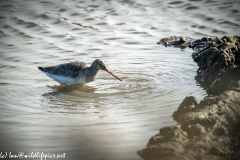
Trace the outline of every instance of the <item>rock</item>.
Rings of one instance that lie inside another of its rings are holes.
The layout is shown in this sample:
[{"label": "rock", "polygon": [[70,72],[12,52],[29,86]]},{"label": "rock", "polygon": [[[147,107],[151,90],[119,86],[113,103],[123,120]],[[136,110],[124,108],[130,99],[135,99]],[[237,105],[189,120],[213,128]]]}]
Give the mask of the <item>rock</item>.
[{"label": "rock", "polygon": [[[236,160],[240,159],[240,36],[231,37],[215,38],[204,37],[201,39],[196,40],[189,38],[171,36],[173,37],[161,39],[158,44],[163,44],[166,46],[184,47],[188,46],[194,50],[192,57],[199,67],[196,79],[207,91],[209,95],[207,96],[199,103],[195,97],[191,96],[186,97],[179,106],[177,110],[173,114],[173,119],[178,123],[175,125],[162,128],[159,133],[151,138],[148,143],[146,148],[137,152],[137,154],[145,160],[172,160],[176,159],[187,160],[203,160],[207,159],[216,160]],[[202,83],[202,81],[206,82],[208,83]]]},{"label": "rock", "polygon": [[180,115],[181,117],[182,113],[186,113],[190,111],[194,108],[195,108],[196,104],[197,106],[199,102],[198,101],[195,97],[191,96],[189,96],[185,98],[178,108],[179,109],[172,114],[174,115],[172,115],[174,120],[178,122],[179,118]]},{"label": "rock", "polygon": [[[218,94],[226,90],[232,89],[234,88],[238,90],[240,84],[238,80],[240,79],[240,74],[239,70],[240,66],[240,36],[230,37],[215,38],[205,37],[195,40],[191,38],[186,37],[188,38],[173,36],[169,38],[164,38],[159,41],[158,44],[162,44],[166,46],[173,46],[177,47],[184,48],[188,47],[193,49],[194,51],[192,55],[193,59],[197,63],[199,67],[198,71],[198,75],[201,76],[200,80],[198,81],[200,85],[202,82],[200,81],[206,81],[210,86],[203,86],[208,88],[207,90],[209,94]],[[230,83],[228,82],[233,81]]]},{"label": "rock", "polygon": [[220,40],[219,41],[216,37],[214,40],[214,44],[208,43],[210,44],[206,47],[193,53],[192,56],[194,60],[198,65],[202,75],[204,78],[203,80],[212,82],[215,81],[217,77],[218,77],[222,70],[226,70],[228,68],[236,68],[240,67],[240,37],[235,36],[237,37],[224,37]]},{"label": "rock", "polygon": [[172,36],[168,38],[164,38],[160,40],[157,44],[162,44],[166,46],[166,47],[168,46],[172,46],[172,45],[176,47],[182,47],[180,48],[187,47],[191,42],[192,44],[192,42],[194,39],[187,37],[180,37],[182,36],[178,37],[176,36]]},{"label": "rock", "polygon": [[234,89],[234,90],[238,90],[240,87],[240,81],[239,83],[240,77],[240,67],[234,68],[228,67],[227,69],[223,70],[219,73],[217,77],[212,83],[210,87],[209,93],[214,94],[221,93],[222,91]]},{"label": "rock", "polygon": [[166,143],[168,144],[163,143],[157,144],[159,145],[154,145],[150,146],[145,149],[138,151],[137,154],[141,156],[144,160],[162,160],[160,159],[169,160],[173,160],[177,156],[174,154],[178,152],[178,150],[182,150],[182,146],[178,143],[177,142],[173,142],[171,143]]},{"label": "rock", "polygon": [[167,142],[173,140],[179,142],[187,141],[188,140],[187,137],[187,133],[182,130],[181,129],[181,125],[176,125],[174,126],[169,127],[165,127],[161,129],[160,130],[160,134],[158,134],[152,137],[151,138],[148,143],[147,146],[148,146],[160,143]]},{"label": "rock", "polygon": [[[178,108],[178,121],[179,123],[174,126],[161,128],[160,133],[151,138],[148,143],[146,148],[137,152],[137,154],[145,160],[160,160],[187,159],[191,160],[200,159],[211,159],[216,160],[231,159],[235,157],[240,158],[238,152],[234,152],[232,148],[240,149],[240,134],[236,135],[236,133],[240,133],[240,98],[240,92],[232,91],[227,91],[218,96],[208,96],[198,104],[196,98],[192,97],[186,97]],[[186,109],[191,105],[195,105],[194,109]],[[235,145],[236,139],[232,136],[238,137],[237,146]]]},{"label": "rock", "polygon": [[215,79],[212,83],[208,92],[209,93],[217,93],[223,89],[221,88],[225,88],[220,85],[221,83],[221,78],[217,78],[219,79]]}]

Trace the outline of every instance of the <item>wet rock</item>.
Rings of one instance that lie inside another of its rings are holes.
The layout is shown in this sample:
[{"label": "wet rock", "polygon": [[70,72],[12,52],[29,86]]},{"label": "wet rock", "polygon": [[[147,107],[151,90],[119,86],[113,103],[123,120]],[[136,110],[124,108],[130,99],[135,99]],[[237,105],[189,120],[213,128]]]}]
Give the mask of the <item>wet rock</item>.
[{"label": "wet rock", "polygon": [[232,90],[239,90],[240,86],[240,67],[233,68],[231,67],[227,67],[225,70],[225,68],[220,70],[220,71],[215,79],[211,84],[210,88],[209,89],[209,93],[212,94],[217,94],[222,92],[222,91],[234,89]]},{"label": "wet rock", "polygon": [[219,38],[204,37],[201,39],[196,39],[173,36],[168,38],[164,38],[159,41],[158,44],[162,44],[166,46],[172,46],[184,48],[187,47],[192,48],[194,51],[192,55],[194,61],[198,64],[199,68],[197,72],[200,77],[199,84],[201,84],[201,81],[206,81],[210,86],[203,86],[208,88],[207,90],[209,94],[218,94],[226,90],[235,89],[239,90],[240,82],[239,84],[240,74],[239,70],[240,66],[240,36],[230,37],[223,36],[225,37]]},{"label": "wet rock", "polygon": [[210,37],[203,37],[202,39],[198,39],[196,40],[192,38],[188,37],[176,36],[172,36],[168,38],[164,38],[160,40],[157,44],[161,44],[167,47],[167,46],[171,46],[183,48],[184,46],[184,48],[188,47],[193,49],[194,50],[198,51],[205,48],[209,46],[210,45],[215,44],[219,41],[216,37],[215,39]]},{"label": "wet rock", "polygon": [[[146,148],[137,152],[137,154],[145,160],[158,160],[187,159],[191,160],[200,159],[211,159],[216,160],[231,159],[234,157],[240,158],[238,152],[234,152],[233,149],[237,140],[231,137],[240,131],[239,121],[240,119],[240,92],[232,91],[227,91],[218,96],[208,96],[198,104],[196,98],[192,97],[186,97],[178,108],[178,122],[175,126],[160,128],[160,133],[152,137],[149,141]],[[190,105],[195,105],[194,109],[189,109]],[[238,148],[236,149],[240,149],[240,144]]]},{"label": "wet rock", "polygon": [[186,132],[188,136],[189,140],[190,138],[194,138],[206,133],[206,131],[204,127],[205,126],[200,125],[199,123],[195,124],[184,123],[182,126],[182,130]]},{"label": "wet rock", "polygon": [[150,159],[148,160],[161,160],[161,158],[167,160],[172,160],[177,157],[175,155],[176,152],[177,154],[178,150],[182,150],[182,145],[176,142],[171,142],[173,143],[161,143],[157,145],[153,145],[148,147],[145,149],[141,150],[137,152],[139,156],[140,155],[144,160]]},{"label": "wet rock", "polygon": [[172,114],[174,115],[172,115],[174,120],[177,121],[179,120],[179,118],[182,114],[183,113],[187,113],[193,109],[194,107],[195,109],[196,104],[197,106],[199,102],[198,101],[195,97],[191,96],[189,96],[185,98],[178,108],[179,109]]},{"label": "wet rock", "polygon": [[148,143],[146,148],[137,152],[137,154],[145,160],[171,160],[175,159],[188,160],[203,160],[207,159],[216,160],[236,160],[240,159],[240,36],[217,38],[203,37],[202,39],[196,40],[189,38],[171,36],[173,37],[161,39],[158,43],[167,46],[183,47],[182,46],[193,48],[194,52],[192,56],[194,60],[199,66],[197,79],[200,83],[203,81],[207,82],[205,87],[209,95],[207,96],[199,103],[195,97],[191,96],[186,97],[179,106],[177,110],[173,114],[173,118],[177,123],[176,125],[162,128],[159,133],[151,138]]},{"label": "wet rock", "polygon": [[214,44],[210,43],[209,44],[209,45],[202,49],[194,52],[192,56],[194,60],[198,65],[202,76],[204,81],[208,81],[212,82],[216,80],[217,77],[221,76],[222,71],[227,69],[230,68],[238,68],[240,65],[240,37],[235,36],[237,37],[224,37],[221,39],[214,38]]},{"label": "wet rock", "polygon": [[161,129],[160,130],[160,134],[158,134],[152,137],[151,138],[148,143],[147,146],[150,146],[156,144],[167,142],[173,140],[177,142],[183,142],[188,140],[187,136],[188,136],[186,132],[185,132],[181,129],[181,125],[177,125],[169,127],[165,127]]},{"label": "wet rock", "polygon": [[170,36],[172,37],[166,38],[161,39],[158,43],[157,41],[157,44],[162,44],[166,46],[166,47],[169,46],[182,47],[186,47],[194,41],[194,39],[187,37],[186,38],[184,37]]}]

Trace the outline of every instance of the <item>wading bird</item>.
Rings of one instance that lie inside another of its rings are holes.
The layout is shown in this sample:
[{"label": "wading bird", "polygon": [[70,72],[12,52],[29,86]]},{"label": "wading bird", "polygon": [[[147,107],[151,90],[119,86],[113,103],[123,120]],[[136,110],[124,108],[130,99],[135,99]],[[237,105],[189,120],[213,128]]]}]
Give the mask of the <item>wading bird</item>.
[{"label": "wading bird", "polygon": [[75,85],[80,85],[93,81],[99,70],[104,70],[119,80],[122,81],[121,79],[114,75],[111,71],[107,69],[105,64],[101,59],[97,59],[91,64],[90,68],[86,63],[82,62],[73,62],[69,63],[61,64],[57,66],[45,67],[39,67],[37,68],[46,74],[46,75],[63,85],[68,85],[66,86]]}]

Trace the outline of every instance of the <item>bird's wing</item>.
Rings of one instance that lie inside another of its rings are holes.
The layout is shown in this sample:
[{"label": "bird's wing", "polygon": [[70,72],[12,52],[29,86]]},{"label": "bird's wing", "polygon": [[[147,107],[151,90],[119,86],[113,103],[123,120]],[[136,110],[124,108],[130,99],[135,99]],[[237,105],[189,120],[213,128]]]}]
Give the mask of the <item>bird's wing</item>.
[{"label": "bird's wing", "polygon": [[40,68],[42,69],[38,68],[44,72],[50,73],[51,74],[64,76],[69,77],[74,77],[78,76],[80,69],[81,71],[84,67],[85,68],[89,66],[85,63],[83,62],[70,62],[72,63],[67,63],[56,66],[48,67],[42,67]]}]

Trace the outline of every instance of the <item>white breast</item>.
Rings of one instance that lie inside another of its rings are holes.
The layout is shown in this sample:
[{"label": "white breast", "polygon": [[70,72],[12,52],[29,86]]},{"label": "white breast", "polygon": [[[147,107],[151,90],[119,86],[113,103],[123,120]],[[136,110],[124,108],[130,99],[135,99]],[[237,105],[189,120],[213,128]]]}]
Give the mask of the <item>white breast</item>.
[{"label": "white breast", "polygon": [[45,72],[44,72],[46,75],[58,82],[63,85],[69,85],[67,86],[74,85],[81,85],[86,83],[85,78],[86,77],[76,78],[68,77],[64,76],[56,75]]}]

